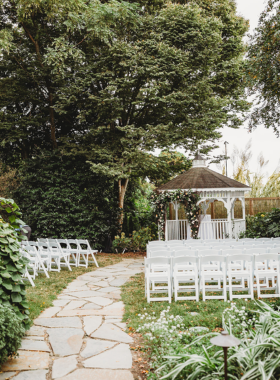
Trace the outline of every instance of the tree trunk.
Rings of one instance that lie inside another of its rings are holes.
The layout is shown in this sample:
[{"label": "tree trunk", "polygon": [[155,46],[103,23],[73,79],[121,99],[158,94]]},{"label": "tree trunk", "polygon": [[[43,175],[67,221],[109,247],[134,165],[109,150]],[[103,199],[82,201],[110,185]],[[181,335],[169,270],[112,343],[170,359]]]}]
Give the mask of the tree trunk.
[{"label": "tree trunk", "polygon": [[119,196],[119,201],[118,205],[120,210],[120,213],[118,221],[119,225],[119,230],[121,233],[123,223],[124,215],[123,211],[124,203],[124,199],[127,187],[129,180],[128,178],[124,179],[120,179],[118,180]]}]

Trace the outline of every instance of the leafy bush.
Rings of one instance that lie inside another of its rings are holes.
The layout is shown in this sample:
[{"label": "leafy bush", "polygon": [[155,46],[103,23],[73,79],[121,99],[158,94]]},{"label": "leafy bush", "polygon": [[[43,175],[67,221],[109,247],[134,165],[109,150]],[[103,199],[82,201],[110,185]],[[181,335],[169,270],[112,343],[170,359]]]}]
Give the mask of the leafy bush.
[{"label": "leafy bush", "polygon": [[[257,301],[258,310],[256,319],[254,323],[255,327],[252,327],[253,322],[248,321],[243,323],[246,330],[241,329],[239,337],[241,341],[239,346],[229,348],[228,369],[231,379],[246,379],[250,380],[257,379],[265,379],[274,380],[279,379],[280,373],[280,312],[274,310],[268,305],[261,301]],[[209,337],[217,334],[211,333],[196,338],[187,346],[185,346],[185,352],[166,356],[166,362],[159,370],[167,369],[168,373],[161,379],[173,378],[171,379],[182,378],[190,380],[201,379],[205,380],[222,379],[224,370],[223,349],[217,348],[214,354],[210,354],[215,347],[209,343]],[[239,310],[239,312],[233,308],[232,318],[225,322],[224,329],[228,330],[231,335],[240,323],[240,319],[245,321],[246,317],[246,311]],[[189,348],[195,345],[203,344],[206,339],[208,340],[208,347],[202,346],[203,350],[194,354],[187,352]],[[235,318],[238,313],[240,318]]]},{"label": "leafy bush", "polygon": [[155,239],[156,235],[152,234],[151,228],[149,227],[145,227],[147,228],[143,228],[138,231],[133,231],[132,236],[130,237],[126,237],[124,232],[123,231],[119,237],[119,235],[115,236],[115,238],[112,245],[114,250],[117,252],[131,251],[135,252],[136,251],[145,251],[146,249],[147,242]]},{"label": "leafy bush", "polygon": [[[1,214],[5,219],[0,218],[0,301],[0,305],[12,307],[18,318],[22,320],[26,328],[28,328],[30,322],[28,316],[29,312],[26,297],[25,286],[22,282],[22,274],[24,274],[26,265],[29,262],[19,254],[21,236],[14,230],[25,224],[19,218],[21,214],[18,207],[13,200],[9,199],[0,198],[0,206]],[[4,221],[8,219],[11,222]]]},{"label": "leafy bush", "polygon": [[242,237],[254,238],[267,237],[280,237],[280,209],[275,208],[271,211],[266,213],[259,213],[254,216],[246,216],[246,230]]},{"label": "leafy bush", "polygon": [[32,228],[32,239],[36,240],[38,237],[59,238],[74,238],[87,239],[98,249],[103,248],[107,239],[116,234],[118,208],[114,188],[114,182],[106,178],[93,173],[84,158],[64,156],[57,152],[51,153],[45,152],[24,162],[19,172],[20,186],[14,193],[15,199],[21,206],[25,222]]},{"label": "leafy bush", "polygon": [[0,366],[10,357],[15,356],[16,353],[21,344],[21,340],[25,333],[25,330],[22,325],[21,318],[19,318],[11,308],[4,306],[0,304],[0,323],[1,327],[0,332]]}]

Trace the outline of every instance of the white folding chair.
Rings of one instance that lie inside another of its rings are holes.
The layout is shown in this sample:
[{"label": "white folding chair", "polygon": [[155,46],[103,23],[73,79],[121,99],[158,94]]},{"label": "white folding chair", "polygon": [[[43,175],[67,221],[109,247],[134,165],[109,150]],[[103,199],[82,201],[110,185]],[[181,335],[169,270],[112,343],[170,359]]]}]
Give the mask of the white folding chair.
[{"label": "white folding chair", "polygon": [[69,263],[70,259],[70,252],[66,251],[63,251],[60,247],[59,243],[58,243],[52,239],[48,243],[50,250],[52,259],[53,258],[55,258],[55,261],[58,265],[60,271],[61,266],[66,267],[71,271],[72,271],[71,267]]},{"label": "white folding chair", "polygon": [[[227,300],[226,279],[226,257],[219,255],[213,255],[211,256],[206,256],[200,257],[200,289],[202,290],[203,300],[204,301],[207,299],[222,299]],[[206,291],[216,292],[218,291],[222,293],[221,295],[206,295]],[[217,282],[219,284],[212,286],[213,282]],[[213,266],[209,265],[209,260],[211,263],[215,263]],[[221,282],[223,282],[223,287],[221,287]]]},{"label": "white folding chair", "polygon": [[[78,265],[78,254],[73,254],[75,253],[71,252],[71,247],[68,240],[66,239],[56,239],[56,241],[59,245],[62,252],[63,251],[69,258],[69,260],[68,261],[70,266],[74,266],[77,267]],[[71,259],[72,257],[73,261],[72,263]]]},{"label": "white folding chair", "polygon": [[[20,254],[28,260],[28,262],[25,266],[25,271],[23,275],[22,276],[22,280],[27,279],[34,288],[35,286],[34,281],[36,277],[37,259],[29,255],[29,254],[28,250],[24,249],[25,247],[22,249],[20,249]],[[30,271],[31,269],[33,273],[31,274],[30,275]]]},{"label": "white folding chair", "polygon": [[[249,298],[254,299],[254,290],[253,273],[254,255],[238,254],[234,254],[226,257],[227,261],[227,274],[229,285],[229,292],[230,300],[235,298],[239,299],[244,298]],[[248,294],[234,294],[233,291],[248,291]],[[247,287],[245,286],[247,282]]]},{"label": "white folding chair", "polygon": [[37,259],[37,265],[36,272],[39,273],[43,273],[45,274],[47,278],[49,278],[48,269],[49,257],[42,257],[39,252],[38,242],[29,241],[29,245],[28,245],[23,248],[26,250],[28,250],[30,256],[32,256]]},{"label": "white folding chair", "polygon": [[[198,258],[194,256],[188,256],[184,257],[176,257],[172,259],[173,277],[173,288],[175,297],[175,301],[180,300],[194,300],[199,301],[199,290],[198,267]],[[179,296],[179,293],[194,293],[194,296],[190,295],[183,296]]]},{"label": "white folding chair", "polygon": [[[171,280],[170,276],[171,266],[171,258],[159,257],[153,258],[145,258],[145,293],[147,297],[147,302],[149,303],[152,301],[169,301],[171,304],[171,292],[172,294],[171,285]],[[151,297],[151,293],[167,293],[167,297]],[[156,283],[161,284],[167,284],[163,289],[163,286],[153,286]],[[152,285],[152,289],[151,290],[151,285]]]},{"label": "white folding chair", "polygon": [[[83,266],[87,268],[89,263],[95,263],[96,266],[99,267],[95,257],[94,254],[98,253],[98,250],[94,250],[91,248],[89,243],[88,240],[86,240],[76,239],[79,251],[78,256],[78,266]],[[91,256],[93,260],[94,261],[89,261],[89,257]],[[84,263],[85,264],[81,264],[81,257]]]},{"label": "white folding chair", "polygon": [[[256,278],[256,282],[258,298],[265,298],[280,297],[279,274],[280,276],[280,254],[267,253],[265,254],[261,254],[255,257],[255,268],[254,273]],[[264,261],[272,263],[273,261],[273,265],[268,265],[265,267],[258,265]],[[273,295],[272,293],[266,294],[261,293],[262,290],[267,291],[275,290],[275,293]],[[261,283],[261,282],[265,276],[266,280],[265,283]],[[271,286],[269,285],[271,281]]]}]

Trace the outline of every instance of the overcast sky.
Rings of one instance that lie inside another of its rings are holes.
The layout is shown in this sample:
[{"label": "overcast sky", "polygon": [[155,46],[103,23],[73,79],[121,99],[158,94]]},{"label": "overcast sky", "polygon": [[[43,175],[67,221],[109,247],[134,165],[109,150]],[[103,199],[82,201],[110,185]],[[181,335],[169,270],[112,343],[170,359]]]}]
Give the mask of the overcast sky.
[{"label": "overcast sky", "polygon": [[[244,148],[247,142],[252,138],[252,151],[253,155],[250,167],[252,171],[257,171],[257,158],[260,152],[262,152],[265,159],[270,161],[266,168],[266,170],[268,175],[272,174],[278,165],[280,157],[280,139],[276,137],[272,130],[260,126],[250,134],[246,129],[245,125],[237,130],[229,128],[224,128],[223,133],[223,138],[221,139],[219,144],[221,148],[213,151],[214,156],[224,152],[224,141],[228,141],[228,153],[229,157],[234,145],[240,149]],[[236,0],[238,13],[250,21],[250,32],[252,32],[257,25],[260,14],[265,7],[266,1],[264,0]],[[230,162],[228,162],[230,177],[232,174],[232,167]],[[218,171],[216,165],[211,164],[211,169]]]}]

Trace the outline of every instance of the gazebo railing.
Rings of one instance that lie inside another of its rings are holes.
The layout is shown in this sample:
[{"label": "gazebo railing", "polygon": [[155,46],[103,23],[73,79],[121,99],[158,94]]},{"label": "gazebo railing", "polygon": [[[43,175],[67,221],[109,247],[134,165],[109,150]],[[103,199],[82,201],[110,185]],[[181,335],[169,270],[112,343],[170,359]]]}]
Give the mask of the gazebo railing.
[{"label": "gazebo railing", "polygon": [[[199,234],[199,238],[206,239],[225,239],[229,237],[229,223],[227,219],[216,219],[208,221],[203,221],[200,223]],[[188,221],[186,220],[166,220],[166,240],[186,240],[191,238],[191,233]],[[237,220],[232,221],[232,237],[237,238],[240,232],[245,231],[245,220],[241,220],[237,219]]]}]

